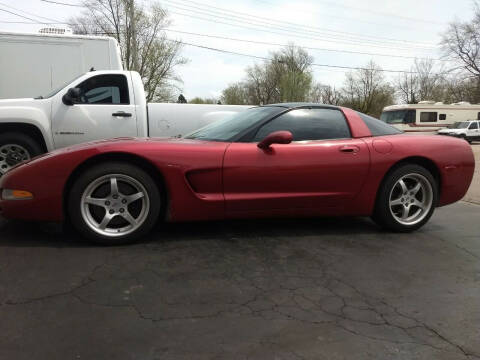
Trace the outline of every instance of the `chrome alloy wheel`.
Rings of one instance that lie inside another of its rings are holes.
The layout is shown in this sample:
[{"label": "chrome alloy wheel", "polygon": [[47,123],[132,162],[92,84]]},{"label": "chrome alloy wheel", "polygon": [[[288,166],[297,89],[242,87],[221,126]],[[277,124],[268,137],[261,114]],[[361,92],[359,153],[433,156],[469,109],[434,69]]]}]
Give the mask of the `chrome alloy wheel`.
[{"label": "chrome alloy wheel", "polygon": [[81,197],[81,215],[86,224],[95,232],[101,235],[109,237],[118,237],[127,235],[134,232],[144,223],[148,216],[150,209],[150,200],[147,192],[144,186],[137,180],[129,176],[121,174],[110,174],[101,177],[95,180],[87,186]]},{"label": "chrome alloy wheel", "polygon": [[416,173],[412,173],[403,176],[397,181],[390,192],[389,199],[389,208],[396,221],[404,225],[415,225],[425,218],[433,205],[433,191],[432,186],[425,176]]},{"label": "chrome alloy wheel", "polygon": [[5,174],[10,168],[23,161],[30,160],[30,153],[23,147],[19,145],[15,144],[5,144],[0,147],[0,175]]}]

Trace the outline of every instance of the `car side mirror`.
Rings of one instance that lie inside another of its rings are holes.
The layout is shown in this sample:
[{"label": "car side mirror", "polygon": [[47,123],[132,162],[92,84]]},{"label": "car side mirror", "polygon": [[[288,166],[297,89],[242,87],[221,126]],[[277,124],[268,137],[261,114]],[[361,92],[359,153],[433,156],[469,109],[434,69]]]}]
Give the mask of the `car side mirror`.
[{"label": "car side mirror", "polygon": [[81,91],[80,88],[69,88],[67,92],[67,93],[64,94],[62,98],[62,102],[66,105],[70,105],[69,106],[73,105],[79,101],[81,95]]},{"label": "car side mirror", "polygon": [[261,149],[265,150],[269,148],[271,144],[287,144],[291,143],[293,139],[293,134],[289,131],[277,131],[271,133],[264,138],[261,142],[259,142],[257,146]]}]

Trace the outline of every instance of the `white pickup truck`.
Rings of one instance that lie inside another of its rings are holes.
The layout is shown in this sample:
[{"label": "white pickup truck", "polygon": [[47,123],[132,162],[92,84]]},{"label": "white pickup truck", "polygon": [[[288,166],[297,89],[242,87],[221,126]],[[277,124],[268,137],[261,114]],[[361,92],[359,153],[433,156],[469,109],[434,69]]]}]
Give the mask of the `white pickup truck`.
[{"label": "white pickup truck", "polygon": [[51,150],[93,140],[120,137],[164,137],[181,136],[207,124],[248,108],[248,106],[220,105],[201,105],[166,103],[146,103],[142,80],[137,72],[110,70],[88,72],[49,94],[39,94],[37,98],[0,100],[0,176],[19,162]]}]

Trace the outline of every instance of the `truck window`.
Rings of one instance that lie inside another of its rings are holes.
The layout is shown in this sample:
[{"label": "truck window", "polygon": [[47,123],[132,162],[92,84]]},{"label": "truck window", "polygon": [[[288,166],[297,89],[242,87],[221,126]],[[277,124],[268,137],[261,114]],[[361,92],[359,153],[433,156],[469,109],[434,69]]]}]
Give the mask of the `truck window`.
[{"label": "truck window", "polygon": [[421,112],[420,117],[420,122],[437,122],[437,112]]},{"label": "truck window", "polygon": [[446,120],[446,114],[439,114],[439,120]]},{"label": "truck window", "polygon": [[100,75],[89,78],[77,86],[81,91],[80,104],[129,104],[128,83],[126,78],[124,75],[116,74],[107,74],[105,75]]}]

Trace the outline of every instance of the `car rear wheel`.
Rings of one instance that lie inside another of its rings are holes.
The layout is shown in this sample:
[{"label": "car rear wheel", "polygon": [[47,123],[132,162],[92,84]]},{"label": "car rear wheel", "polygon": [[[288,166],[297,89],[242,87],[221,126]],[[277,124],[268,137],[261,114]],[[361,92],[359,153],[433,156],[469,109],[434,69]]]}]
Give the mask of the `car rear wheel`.
[{"label": "car rear wheel", "polygon": [[408,164],[398,168],[389,174],[380,187],[373,216],[373,220],[381,226],[390,230],[401,232],[407,232],[415,230],[424,225],[432,215],[437,202],[437,184],[431,173],[425,168],[415,164]]},{"label": "car rear wheel", "polygon": [[107,245],[118,245],[132,242],[147,234],[154,226],[158,218],[161,207],[161,198],[160,191],[150,175],[140,168],[123,162],[110,162],[100,164],[85,171],[72,186],[68,199],[68,207],[70,220],[74,227],[89,239],[97,243]]},{"label": "car rear wheel", "polygon": [[43,153],[41,146],[34,140],[30,137],[22,133],[8,132],[0,135],[0,177],[14,166],[23,161],[27,161],[34,157]]}]

